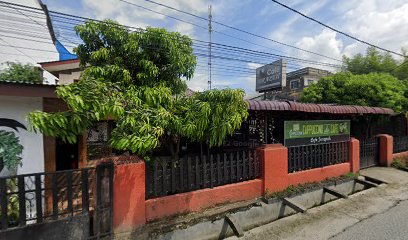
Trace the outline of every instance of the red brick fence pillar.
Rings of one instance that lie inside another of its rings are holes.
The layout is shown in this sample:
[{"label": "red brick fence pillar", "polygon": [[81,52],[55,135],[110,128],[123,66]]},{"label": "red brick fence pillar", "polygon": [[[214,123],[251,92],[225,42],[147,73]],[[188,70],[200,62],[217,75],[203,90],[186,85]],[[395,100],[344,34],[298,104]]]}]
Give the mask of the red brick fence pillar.
[{"label": "red brick fence pillar", "polygon": [[269,193],[283,190],[289,186],[301,184],[309,182],[320,181],[333,177],[337,177],[352,172],[357,173],[360,169],[360,144],[357,139],[351,138],[349,144],[349,162],[344,163],[300,171],[292,173],[288,173],[288,149],[281,144],[269,144],[257,149],[258,154],[261,160],[263,168],[262,172],[263,180],[263,193]]},{"label": "red brick fence pillar", "polygon": [[115,165],[114,183],[113,222],[113,226],[114,232],[119,232],[130,231],[141,225],[146,224],[145,195],[145,164],[144,160],[139,162],[120,165]]},{"label": "red brick fence pillar", "polygon": [[358,139],[352,138],[350,140],[349,152],[350,166],[351,167],[350,171],[354,173],[358,173],[360,169],[360,143]]},{"label": "red brick fence pillar", "polygon": [[285,189],[288,185],[288,149],[281,144],[268,144],[261,148],[257,149],[258,153],[260,157],[262,165],[263,187],[263,191],[264,193],[268,191],[271,192],[279,191]]},{"label": "red brick fence pillar", "polygon": [[379,161],[381,166],[383,166],[390,167],[393,159],[393,137],[390,135],[385,134],[381,134],[377,136],[379,139]]}]

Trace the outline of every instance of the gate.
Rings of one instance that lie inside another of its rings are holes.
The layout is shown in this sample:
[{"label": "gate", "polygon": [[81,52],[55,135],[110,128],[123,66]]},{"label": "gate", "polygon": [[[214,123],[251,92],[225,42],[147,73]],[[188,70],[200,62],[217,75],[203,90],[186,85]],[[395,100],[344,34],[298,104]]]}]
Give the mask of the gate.
[{"label": "gate", "polygon": [[105,163],[93,168],[89,168],[18,175],[14,176],[0,177],[0,239],[18,239],[28,234],[33,238],[50,239],[99,239],[112,236],[113,208],[113,176],[114,168],[112,163]]},{"label": "gate", "polygon": [[114,167],[113,163],[104,163],[96,166],[96,193],[94,217],[93,226],[93,232],[91,232],[89,239],[98,239],[107,237],[111,237],[113,232],[113,181]]},{"label": "gate", "polygon": [[379,139],[377,138],[370,138],[372,139],[360,140],[360,169],[362,169],[370,167],[379,165]]}]

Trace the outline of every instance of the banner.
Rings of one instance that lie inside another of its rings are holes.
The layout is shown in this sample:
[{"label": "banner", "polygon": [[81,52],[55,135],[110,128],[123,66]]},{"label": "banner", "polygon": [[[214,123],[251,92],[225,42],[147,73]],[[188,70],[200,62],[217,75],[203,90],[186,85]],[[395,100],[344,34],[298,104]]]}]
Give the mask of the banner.
[{"label": "banner", "polygon": [[350,139],[350,120],[314,120],[312,121],[284,121],[284,145],[287,147],[293,146],[310,145],[347,141]]}]

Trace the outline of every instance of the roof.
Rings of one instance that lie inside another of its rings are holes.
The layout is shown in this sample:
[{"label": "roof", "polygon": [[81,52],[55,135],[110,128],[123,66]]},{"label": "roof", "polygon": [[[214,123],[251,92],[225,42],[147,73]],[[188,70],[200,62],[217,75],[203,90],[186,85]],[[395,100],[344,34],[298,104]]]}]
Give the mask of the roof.
[{"label": "roof", "polygon": [[18,81],[12,80],[8,80],[0,79],[0,84],[5,83],[17,84],[28,85],[42,85],[49,86],[53,86],[57,85],[55,83],[41,82],[29,82],[20,80]]},{"label": "roof", "polygon": [[67,60],[59,60],[55,61],[43,62],[37,63],[39,64],[43,67],[53,66],[57,65],[61,65],[74,63],[78,63],[81,61],[78,59],[71,59]]},{"label": "roof", "polygon": [[305,68],[300,69],[287,73],[287,78],[292,78],[297,76],[310,75],[321,76],[319,77],[327,76],[331,74],[329,71],[321,69],[309,67],[305,67]]},{"label": "roof", "polygon": [[17,82],[12,82],[0,81],[0,96],[10,96],[33,97],[37,97],[56,98],[57,96],[55,89],[56,91],[56,85],[50,84],[35,83]]},{"label": "roof", "polygon": [[57,77],[58,77],[59,73],[66,71],[70,73],[70,72],[79,71],[80,69],[80,60],[78,59],[72,59],[68,60],[55,61],[47,62],[43,62],[39,63],[42,67],[44,69],[52,74]]},{"label": "roof", "polygon": [[392,109],[379,107],[358,106],[354,105],[345,105],[323,104],[302,103],[290,101],[271,101],[249,100],[245,100],[249,106],[249,110],[270,111],[291,111],[302,112],[319,113],[342,114],[381,114],[392,115],[396,113]]}]

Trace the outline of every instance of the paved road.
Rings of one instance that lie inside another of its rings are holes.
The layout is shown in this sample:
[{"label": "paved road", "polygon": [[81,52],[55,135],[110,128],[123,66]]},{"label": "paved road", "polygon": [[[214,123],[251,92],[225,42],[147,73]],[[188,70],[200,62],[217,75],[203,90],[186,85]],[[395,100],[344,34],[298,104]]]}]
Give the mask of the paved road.
[{"label": "paved road", "polygon": [[348,199],[340,199],[318,207],[310,209],[305,213],[301,214],[296,214],[258,227],[245,232],[244,238],[231,237],[227,240],[337,240],[353,239],[360,240],[408,240],[408,173],[390,168],[369,168],[361,171],[363,175],[368,175],[388,182],[388,184],[351,195]]},{"label": "paved road", "polygon": [[364,220],[348,228],[343,232],[330,239],[332,240],[352,240],[356,239],[363,240],[384,240],[388,239],[397,240],[404,240],[408,239],[408,200],[400,202],[394,207],[383,213],[375,215],[370,218]]}]

